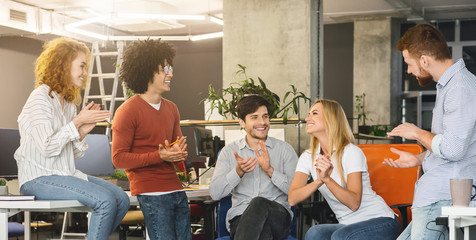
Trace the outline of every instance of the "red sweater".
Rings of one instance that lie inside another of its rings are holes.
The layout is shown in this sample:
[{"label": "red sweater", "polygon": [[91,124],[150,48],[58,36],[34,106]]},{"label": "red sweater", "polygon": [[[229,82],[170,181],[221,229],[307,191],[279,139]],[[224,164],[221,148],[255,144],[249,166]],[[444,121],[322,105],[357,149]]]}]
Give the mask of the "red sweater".
[{"label": "red sweater", "polygon": [[131,185],[131,194],[136,195],[149,192],[165,192],[183,189],[181,182],[178,178],[173,164],[163,161],[160,157],[158,150],[159,143],[164,145],[165,140],[172,142],[182,135],[180,128],[180,119],[178,109],[174,103],[166,99],[162,98],[160,108],[158,111],[137,95],[124,102],[117,110],[113,121],[112,154],[112,160],[115,167],[125,169]]}]

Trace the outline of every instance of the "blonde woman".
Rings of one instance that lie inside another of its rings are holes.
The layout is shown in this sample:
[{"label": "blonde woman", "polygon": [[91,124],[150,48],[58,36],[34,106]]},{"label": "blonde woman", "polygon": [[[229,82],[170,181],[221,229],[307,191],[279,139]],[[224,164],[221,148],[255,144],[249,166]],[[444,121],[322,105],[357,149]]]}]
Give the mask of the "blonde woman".
[{"label": "blonde woman", "polygon": [[[306,239],[330,239],[334,240],[341,239],[366,239],[396,239],[399,232],[399,223],[394,213],[386,204],[383,199],[372,190],[367,169],[366,159],[362,151],[352,143],[354,139],[342,107],[335,100],[317,99],[310,109],[306,122],[307,126],[306,130],[311,136],[311,147],[300,156],[288,195],[288,200],[291,205],[295,205],[306,199],[317,190],[322,194],[337,217],[339,224],[321,224],[311,227],[306,234]],[[307,184],[310,175],[314,181]]]},{"label": "blonde woman", "polygon": [[80,89],[84,86],[87,76],[90,52],[86,45],[75,40],[64,38],[58,38],[44,44],[44,50],[36,61],[35,70],[35,88],[26,102],[18,119],[19,129],[21,138],[20,145],[14,156],[17,161],[20,192],[26,195],[33,195],[39,200],[76,200],[93,209],[86,238],[90,240],[101,240],[108,239],[110,234],[119,224],[127,212],[129,205],[129,198],[120,188],[102,179],[87,175],[75,169],[74,159],[83,156],[88,146],[86,142],[86,135],[95,127],[96,122],[106,120],[111,114],[106,110],[100,110],[100,106],[91,102],[77,114],[77,106],[81,102]]}]

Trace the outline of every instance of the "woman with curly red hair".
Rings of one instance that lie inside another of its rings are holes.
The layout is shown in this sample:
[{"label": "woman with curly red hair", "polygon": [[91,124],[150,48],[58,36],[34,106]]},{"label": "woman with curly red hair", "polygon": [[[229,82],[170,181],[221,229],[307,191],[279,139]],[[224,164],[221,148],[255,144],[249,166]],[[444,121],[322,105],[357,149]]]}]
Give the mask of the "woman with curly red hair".
[{"label": "woman with curly red hair", "polygon": [[110,116],[110,112],[106,110],[100,110],[99,104],[90,103],[77,114],[76,110],[81,101],[80,90],[84,87],[87,76],[90,52],[86,45],[77,41],[66,38],[58,38],[44,44],[44,50],[36,61],[35,72],[35,89],[30,95],[18,119],[21,140],[20,146],[15,153],[18,167],[18,174],[21,194],[32,195],[41,200],[76,200],[93,209],[86,238],[90,240],[95,239],[107,239],[111,233],[119,224],[127,212],[129,205],[129,198],[120,188],[102,179],[86,175],[75,168],[74,159],[83,156],[88,146],[85,140],[86,135],[94,128],[97,122],[106,120]]}]

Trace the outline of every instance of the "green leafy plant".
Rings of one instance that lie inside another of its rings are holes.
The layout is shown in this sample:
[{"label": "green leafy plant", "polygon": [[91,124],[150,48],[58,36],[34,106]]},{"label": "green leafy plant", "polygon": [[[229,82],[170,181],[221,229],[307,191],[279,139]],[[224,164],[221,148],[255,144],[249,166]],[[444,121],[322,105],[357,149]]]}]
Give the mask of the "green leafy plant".
[{"label": "green leafy plant", "polygon": [[124,81],[123,83],[122,81],[122,87],[125,88],[126,92],[126,96],[124,96],[128,99],[134,96],[135,94],[136,93],[129,88],[127,86]]},{"label": "green leafy plant", "polygon": [[229,87],[226,88],[220,93],[214,89],[212,85],[209,85],[208,92],[208,96],[199,103],[206,101],[210,102],[210,107],[207,112],[208,113],[216,109],[218,113],[226,118],[230,116],[233,118],[237,118],[236,105],[241,98],[245,96],[255,94],[261,96],[273,105],[273,112],[269,114],[272,117],[283,118],[283,123],[286,124],[288,117],[288,113],[291,109],[296,114],[298,114],[298,104],[299,98],[303,98],[305,103],[306,102],[311,100],[303,93],[298,91],[294,85],[291,85],[291,90],[286,92],[283,99],[284,103],[288,97],[292,97],[287,105],[281,105],[279,96],[268,89],[264,81],[259,77],[257,78],[258,82],[257,82],[246,74],[246,67],[238,63],[238,70],[233,75],[236,82],[231,83]]},{"label": "green leafy plant", "polygon": [[2,178],[0,178],[0,186],[6,186],[6,179]]},{"label": "green leafy plant", "polygon": [[360,95],[356,95],[355,98],[355,110],[360,123],[365,126],[367,121],[369,120],[372,121],[372,119],[370,119],[367,117],[368,113],[365,107],[365,99],[366,95],[367,94],[363,93]]},{"label": "green leafy plant", "polygon": [[109,179],[128,179],[126,174],[123,172],[119,171],[115,171],[113,176],[110,176]]},{"label": "green leafy plant", "polygon": [[188,173],[185,171],[182,172],[178,167],[174,165],[174,166],[176,170],[177,175],[179,178],[179,179],[182,183],[186,183],[190,181],[191,177],[191,173]]},{"label": "green leafy plant", "polygon": [[371,128],[370,135],[379,136],[385,137],[387,132],[391,131],[393,127],[394,126],[388,125],[372,125]]}]

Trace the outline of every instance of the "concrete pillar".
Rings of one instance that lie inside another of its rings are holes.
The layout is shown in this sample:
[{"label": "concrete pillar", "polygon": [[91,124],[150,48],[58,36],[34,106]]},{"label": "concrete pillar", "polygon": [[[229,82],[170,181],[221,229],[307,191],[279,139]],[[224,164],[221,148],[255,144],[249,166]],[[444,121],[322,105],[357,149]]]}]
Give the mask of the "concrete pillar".
[{"label": "concrete pillar", "polygon": [[[310,60],[311,48],[310,43],[311,9],[311,1],[293,0],[224,0],[223,5],[224,32],[223,43],[223,89],[238,80],[233,79],[233,73],[238,70],[237,64],[241,64],[247,67],[248,76],[257,80],[258,75],[266,83],[268,88],[283,98],[285,92],[291,89],[290,84],[294,85],[300,91],[310,96]],[[296,128],[292,126],[286,128],[286,139],[297,149]],[[308,110],[307,105],[301,109],[302,117]],[[301,148],[308,148],[307,144],[301,144]]]},{"label": "concrete pillar", "polygon": [[259,76],[265,81],[269,88],[279,95],[290,89],[288,85],[292,84],[305,93],[309,89],[310,49],[310,22],[309,1],[295,0],[225,0],[223,4],[224,25],[223,30],[224,34],[223,41],[223,88],[227,87],[234,80],[232,74],[238,69],[237,64],[245,65],[250,76],[255,77]]},{"label": "concrete pillar", "polygon": [[356,20],[354,23],[354,66],[353,74],[354,84],[354,96],[366,93],[366,108],[368,112],[368,118],[373,119],[366,125],[385,124],[389,124],[391,119],[391,54],[393,46],[391,40],[391,18],[381,18],[383,19],[363,20]]}]

